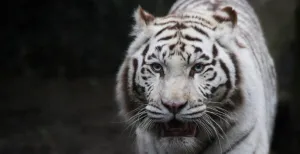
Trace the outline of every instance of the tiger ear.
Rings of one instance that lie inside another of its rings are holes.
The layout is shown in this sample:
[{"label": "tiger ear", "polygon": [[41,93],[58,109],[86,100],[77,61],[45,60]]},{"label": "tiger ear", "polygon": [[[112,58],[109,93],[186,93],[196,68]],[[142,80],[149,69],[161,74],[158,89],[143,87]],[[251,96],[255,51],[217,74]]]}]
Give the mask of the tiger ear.
[{"label": "tiger ear", "polygon": [[135,10],[134,15],[135,23],[133,33],[133,35],[135,35],[142,31],[143,30],[154,21],[155,17],[151,14],[146,11],[140,6]]},{"label": "tiger ear", "polygon": [[225,25],[232,27],[230,28],[234,28],[237,24],[238,17],[237,16],[237,12],[231,7],[227,6],[221,9],[218,9],[214,14],[213,16],[215,20],[219,22],[221,24],[227,24]]},{"label": "tiger ear", "polygon": [[229,46],[233,45],[231,43],[235,41],[240,47],[244,46],[234,35],[234,30],[237,24],[238,20],[237,12],[231,7],[229,6],[227,6],[220,9],[218,9],[214,12],[213,17],[219,24],[218,25],[216,28],[216,39],[219,43],[224,45],[225,46]]}]

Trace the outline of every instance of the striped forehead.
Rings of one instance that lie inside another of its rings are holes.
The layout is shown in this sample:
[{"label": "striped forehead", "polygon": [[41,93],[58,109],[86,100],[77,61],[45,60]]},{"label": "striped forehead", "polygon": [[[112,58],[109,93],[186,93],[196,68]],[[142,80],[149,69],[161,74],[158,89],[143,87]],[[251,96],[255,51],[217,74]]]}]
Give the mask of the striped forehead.
[{"label": "striped forehead", "polygon": [[179,65],[192,64],[196,62],[196,61],[200,59],[206,61],[210,61],[213,56],[213,45],[211,41],[206,41],[198,43],[185,43],[185,41],[181,41],[181,43],[177,43],[178,39],[174,39],[175,41],[169,40],[171,41],[164,41],[164,43],[151,43],[147,44],[148,48],[144,48],[148,51],[145,55],[147,60],[145,61],[157,61],[162,62],[168,65],[178,64]]},{"label": "striped forehead", "polygon": [[187,26],[200,26],[206,29],[210,30],[214,30],[217,25],[219,24],[218,21],[216,21],[212,14],[208,12],[203,13],[199,12],[187,12],[189,13],[176,14],[172,14],[164,17],[158,18],[155,19],[154,26],[158,26],[157,27],[175,24],[175,25],[181,23],[179,24],[183,24]]},{"label": "striped forehead", "polygon": [[150,47],[151,46],[156,50],[151,51],[156,51],[167,50],[172,53],[169,55],[178,55],[183,54],[180,52],[187,52],[187,54],[193,54],[198,52],[198,51],[211,53],[212,49],[212,34],[216,25],[215,21],[210,21],[205,19],[200,16],[194,16],[191,14],[184,14],[186,15],[176,16],[171,15],[163,18],[157,18],[153,25],[154,32]]},{"label": "striped forehead", "polygon": [[176,38],[179,44],[182,41],[187,41],[196,43],[192,41],[198,41],[199,44],[205,40],[210,40],[215,30],[218,23],[218,22],[211,17],[206,15],[200,16],[202,15],[191,13],[184,13],[186,14],[175,15],[171,15],[161,18],[157,18],[154,23],[152,27],[152,28],[154,32],[154,39],[155,37],[158,44],[162,41],[176,41]]}]

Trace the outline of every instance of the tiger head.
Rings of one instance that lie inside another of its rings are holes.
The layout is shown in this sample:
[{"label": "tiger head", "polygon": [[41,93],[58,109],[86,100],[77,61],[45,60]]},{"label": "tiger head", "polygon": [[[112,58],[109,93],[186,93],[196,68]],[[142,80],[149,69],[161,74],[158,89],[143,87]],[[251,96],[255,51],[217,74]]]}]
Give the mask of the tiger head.
[{"label": "tiger head", "polygon": [[135,13],[135,19],[136,23],[132,34],[135,38],[128,49],[127,54],[117,76],[117,98],[122,116],[134,127],[150,133],[160,141],[162,146],[169,147],[175,147],[179,143],[187,148],[193,148],[206,138],[215,137],[223,131],[225,126],[221,125],[228,121],[230,111],[237,107],[239,102],[233,100],[239,90],[238,86],[240,82],[238,64],[238,60],[234,51],[244,47],[243,43],[236,38],[235,33],[235,27],[237,23],[237,13],[230,7],[226,7],[218,10],[212,11],[176,13],[163,17],[155,17],[139,7]]}]

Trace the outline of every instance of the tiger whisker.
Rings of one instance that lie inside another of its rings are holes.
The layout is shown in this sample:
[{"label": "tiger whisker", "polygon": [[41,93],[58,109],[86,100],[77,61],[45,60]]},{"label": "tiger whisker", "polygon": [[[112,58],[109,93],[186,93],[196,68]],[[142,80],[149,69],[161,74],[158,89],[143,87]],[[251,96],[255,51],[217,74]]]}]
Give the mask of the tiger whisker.
[{"label": "tiger whisker", "polygon": [[[215,123],[215,125],[219,128],[222,133],[223,134],[220,134],[222,138],[224,134],[224,137],[227,138],[227,137],[222,127],[212,118],[208,115],[207,117],[214,123]],[[224,138],[223,137],[223,139],[224,139]]]},{"label": "tiger whisker", "polygon": [[229,114],[225,112],[224,112],[212,107],[207,107],[207,110],[213,111],[223,116],[227,116]]},{"label": "tiger whisker", "polygon": [[222,154],[223,149],[222,151],[221,142],[219,136],[223,139],[223,138],[224,137],[220,136],[220,132],[219,134],[215,127],[210,121],[210,119],[209,119],[207,114],[205,114],[203,119],[205,120],[212,129],[214,132],[217,138],[219,146],[220,146],[221,152]]},{"label": "tiger whisker", "polygon": [[205,111],[208,113],[218,117],[219,118],[227,124],[229,125],[231,123],[227,122],[229,121],[227,120],[218,114],[210,111]]}]

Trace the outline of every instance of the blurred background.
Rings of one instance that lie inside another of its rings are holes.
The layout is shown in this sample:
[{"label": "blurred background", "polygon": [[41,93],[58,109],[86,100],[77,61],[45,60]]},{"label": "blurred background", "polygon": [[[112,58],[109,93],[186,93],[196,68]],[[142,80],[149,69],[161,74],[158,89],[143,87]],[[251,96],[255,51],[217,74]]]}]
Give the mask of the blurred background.
[{"label": "blurred background", "polygon": [[[117,116],[117,110],[114,99],[115,74],[122,59],[129,43],[133,39],[128,36],[133,21],[131,17],[134,9],[139,5],[157,16],[165,15],[175,0],[57,0],[37,1],[33,0],[13,0],[2,2],[0,6],[1,10],[1,23],[0,78],[0,154],[131,154],[133,142],[130,130],[123,131],[124,127]],[[300,146],[300,83],[300,27],[300,3],[296,0],[249,0],[258,14],[267,38],[270,51],[276,62],[279,86],[279,99],[278,113],[272,148],[272,154],[299,154]]]}]

